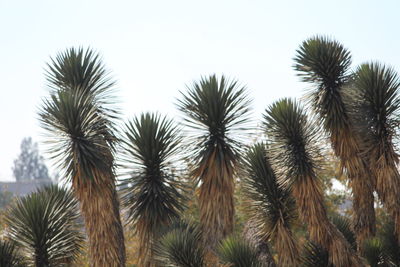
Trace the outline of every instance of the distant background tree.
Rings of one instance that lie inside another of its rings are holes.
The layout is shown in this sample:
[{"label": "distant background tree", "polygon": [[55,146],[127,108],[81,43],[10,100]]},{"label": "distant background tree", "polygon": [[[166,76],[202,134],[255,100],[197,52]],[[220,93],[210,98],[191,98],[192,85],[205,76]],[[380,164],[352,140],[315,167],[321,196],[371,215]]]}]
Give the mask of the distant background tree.
[{"label": "distant background tree", "polygon": [[36,180],[50,180],[47,167],[44,162],[43,157],[39,153],[37,142],[33,142],[31,137],[27,137],[22,140],[20,148],[22,149],[17,159],[14,160],[14,165],[12,168],[13,174],[17,181]]}]

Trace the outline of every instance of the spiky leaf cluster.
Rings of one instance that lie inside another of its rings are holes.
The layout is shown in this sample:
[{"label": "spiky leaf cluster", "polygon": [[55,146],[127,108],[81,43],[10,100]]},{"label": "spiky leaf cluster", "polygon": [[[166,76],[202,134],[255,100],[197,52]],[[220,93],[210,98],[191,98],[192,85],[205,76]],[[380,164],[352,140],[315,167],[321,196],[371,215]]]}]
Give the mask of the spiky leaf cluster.
[{"label": "spiky leaf cluster", "polygon": [[145,113],[133,119],[126,124],[124,135],[122,139],[123,149],[123,165],[127,172],[127,178],[123,181],[127,185],[123,191],[123,202],[128,211],[129,220],[136,226],[139,224],[146,224],[147,231],[153,232],[163,225],[167,225],[175,219],[179,217],[180,212],[184,209],[185,191],[184,185],[178,180],[177,174],[174,170],[177,150],[181,140],[179,136],[179,129],[174,125],[172,121],[157,114]]},{"label": "spiky leaf cluster", "polygon": [[0,267],[23,267],[27,266],[24,262],[24,261],[23,257],[19,254],[18,248],[16,247],[14,243],[6,240],[0,240]]},{"label": "spiky leaf cluster", "polygon": [[205,258],[206,250],[202,240],[202,233],[199,227],[192,223],[177,223],[159,239],[155,247],[156,258],[159,265],[169,267],[205,267],[206,265]]},{"label": "spiky leaf cluster", "polygon": [[294,59],[295,63],[294,67],[303,81],[311,83],[315,85],[314,89],[310,91],[310,95],[308,99],[310,103],[321,117],[327,130],[335,131],[343,127],[348,127],[348,119],[342,98],[341,91],[342,86],[349,80],[349,70],[351,63],[351,53],[338,42],[327,37],[317,36],[304,41],[297,51],[297,55]]},{"label": "spiky leaf cluster", "polygon": [[237,267],[262,267],[261,263],[258,258],[256,251],[247,241],[239,237],[231,236],[222,241],[218,249],[218,254],[222,262],[226,264],[231,264],[228,266]]},{"label": "spiky leaf cluster", "polygon": [[302,257],[302,266],[305,267],[334,267],[334,265],[330,263],[329,262],[329,255],[327,251],[325,249],[318,245],[312,242],[308,242],[304,247],[304,249]]},{"label": "spiky leaf cluster", "polygon": [[[308,241],[305,246],[303,251],[302,260],[304,267],[310,267],[314,266],[319,267],[334,267],[329,261],[329,254],[326,249],[310,241]],[[352,230],[351,222],[346,218],[338,214],[333,214],[330,218],[332,222],[343,235],[349,243],[350,243],[354,250],[356,250],[357,246],[355,234]]]},{"label": "spiky leaf cluster", "polygon": [[266,146],[264,143],[258,143],[250,147],[244,159],[244,172],[245,170],[244,187],[245,193],[249,201],[250,208],[255,212],[253,217],[261,236],[266,239],[273,237],[277,228],[277,224],[282,223],[283,226],[290,229],[296,217],[296,207],[294,199],[291,196],[289,191],[281,187],[279,187],[275,173],[271,165]]},{"label": "spiky leaf cluster", "polygon": [[72,195],[71,191],[54,186],[50,186],[17,200],[8,210],[6,216],[6,220],[8,227],[8,235],[22,250],[27,259],[38,266],[63,266],[74,261],[80,252],[84,238],[80,228],[82,227],[78,220],[79,216],[77,202]]},{"label": "spiky leaf cluster", "polygon": [[352,229],[351,221],[347,218],[338,214],[333,214],[330,218],[331,221],[342,234],[355,251],[357,250],[357,244],[356,237]]},{"label": "spiky leaf cluster", "polygon": [[49,98],[45,99],[41,110],[39,114],[42,125],[48,135],[47,142],[50,146],[49,151],[60,169],[66,171],[66,177],[70,178],[78,174],[85,179],[96,179],[99,172],[112,176],[114,143],[116,139],[113,133],[114,127],[114,120],[117,116],[117,111],[112,106],[114,100],[111,96],[114,84],[100,59],[98,54],[89,49],[85,50],[72,48],[60,54],[48,64],[47,75],[48,84],[51,89]]},{"label": "spiky leaf cluster", "polygon": [[250,110],[249,107],[250,101],[247,95],[246,88],[239,85],[237,81],[233,80],[231,81],[223,76],[219,78],[215,75],[202,78],[199,82],[195,82],[190,86],[187,87],[187,92],[182,94],[182,98],[178,103],[178,107],[185,115],[185,121],[188,128],[194,130],[187,135],[193,148],[192,154],[190,157],[192,162],[204,169],[204,165],[216,150],[215,160],[219,162],[227,162],[232,161],[234,164],[240,156],[241,147],[242,147],[240,135],[248,129],[249,115]]},{"label": "spiky leaf cluster", "polygon": [[272,142],[271,151],[273,159],[279,159],[274,162],[279,179],[278,183],[287,188],[291,187],[293,183],[300,182],[299,180],[309,176],[311,174],[315,175],[315,171],[320,167],[317,160],[321,157],[320,152],[317,146],[318,142],[318,130],[315,124],[309,121],[305,112],[298,102],[285,98],[273,103],[267,110],[264,116],[264,124],[268,137]]},{"label": "spiky leaf cluster", "polygon": [[[391,148],[394,146],[393,139],[396,133],[396,130],[400,123],[398,118],[400,105],[399,89],[400,83],[398,76],[395,70],[380,63],[373,62],[360,65],[354,73],[351,85],[346,88],[347,103],[351,112],[354,122],[363,138],[363,143],[367,152],[366,153],[374,151],[377,147],[380,152],[385,153],[385,148]],[[390,149],[388,152],[393,153]]]}]

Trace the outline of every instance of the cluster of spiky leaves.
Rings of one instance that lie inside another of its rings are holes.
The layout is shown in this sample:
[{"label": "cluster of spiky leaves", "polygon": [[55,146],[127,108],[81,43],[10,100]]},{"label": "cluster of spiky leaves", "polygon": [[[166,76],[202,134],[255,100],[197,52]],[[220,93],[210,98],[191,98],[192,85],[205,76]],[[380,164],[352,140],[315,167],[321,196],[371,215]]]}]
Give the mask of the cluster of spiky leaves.
[{"label": "cluster of spiky leaves", "polygon": [[114,84],[98,55],[91,50],[71,48],[60,54],[48,64],[47,76],[48,84],[51,89],[49,98],[45,99],[39,114],[42,126],[48,134],[49,152],[58,165],[59,169],[65,172],[65,177],[71,181],[85,220],[85,224],[89,239],[90,256],[94,266],[102,266],[102,264],[111,264],[123,266],[125,261],[125,253],[123,232],[119,212],[119,204],[115,188],[114,160],[115,140],[115,120],[118,116],[118,112],[113,105],[114,101],[112,95]]},{"label": "cluster of spiky leaves", "polygon": [[400,84],[397,74],[393,69],[378,63],[370,63],[359,66],[355,72],[351,85],[347,88],[349,97],[348,104],[352,111],[352,116],[360,136],[362,137],[364,150],[371,170],[376,175],[376,190],[380,199],[391,215],[396,222],[396,231],[400,236],[400,200],[398,196],[400,195],[400,175],[397,168],[398,160],[398,155],[394,139],[396,136],[396,131],[400,121],[398,118],[400,106],[399,88]]},{"label": "cluster of spiky leaves", "polygon": [[278,181],[281,186],[290,189],[295,199],[299,210],[300,217],[307,225],[311,241],[321,246],[329,252],[329,261],[338,266],[360,266],[361,262],[341,233],[338,230],[328,219],[326,209],[323,204],[324,201],[322,192],[321,183],[317,176],[318,160],[321,153],[316,145],[319,143],[317,138],[318,130],[316,125],[308,121],[306,113],[298,103],[289,99],[283,99],[272,104],[266,112],[265,119],[266,132],[271,144],[271,150],[273,154],[274,165],[278,174]]},{"label": "cluster of spiky leaves", "polygon": [[14,243],[6,240],[0,240],[0,266],[3,267],[23,267],[27,266],[23,258],[19,253],[17,248]]},{"label": "cluster of spiky leaves", "polygon": [[[313,242],[310,241],[305,244],[302,255],[302,265],[305,267],[333,267],[334,265],[329,262],[329,255],[328,251],[321,246]],[[352,229],[351,222],[346,218],[338,214],[333,214],[330,218],[332,222],[343,235],[355,251],[357,247],[356,237]]]},{"label": "cluster of spiky leaves", "polygon": [[140,256],[142,260],[146,260],[150,244],[154,241],[151,240],[156,237],[158,229],[166,225],[169,225],[173,220],[177,219],[184,208],[185,192],[185,188],[182,182],[178,181],[177,175],[173,170],[176,165],[171,161],[176,160],[176,153],[181,140],[178,129],[171,120],[156,114],[145,113],[128,122],[125,127],[124,136],[122,140],[123,146],[123,157],[124,167],[128,172],[128,178],[123,181],[126,185],[123,191],[123,201],[128,213],[128,219],[133,225],[139,234],[140,242]]},{"label": "cluster of spiky leaves", "polygon": [[66,171],[66,177],[70,178],[80,173],[83,179],[94,179],[98,176],[94,172],[99,171],[109,173],[113,163],[112,153],[114,149],[114,120],[117,116],[116,109],[108,106],[113,103],[112,93],[114,84],[104,67],[97,54],[90,50],[76,49],[72,48],[60,54],[48,64],[47,79],[51,90],[49,98],[45,100],[42,109],[39,114],[42,125],[49,135],[46,142],[51,146],[49,151],[59,168]]},{"label": "cluster of spiky leaves", "polygon": [[323,248],[323,247],[312,242],[307,242],[309,243],[306,243],[303,250],[302,261],[302,266],[305,267],[334,267],[334,265],[333,264],[329,262],[329,254],[326,249]]},{"label": "cluster of spiky leaves", "polygon": [[[379,267],[400,266],[400,247],[395,231],[393,221],[386,221],[382,226],[377,236],[366,240],[362,245],[363,245],[362,253],[364,258],[371,267]],[[329,263],[329,253],[323,248],[311,242],[308,242],[304,249],[302,258],[303,266],[308,267],[332,267],[333,265]],[[339,215],[333,215],[332,221],[350,243],[356,245],[355,239],[355,235],[351,228],[350,221],[344,217]]]},{"label": "cluster of spiky leaves", "polygon": [[24,255],[30,263],[36,266],[66,266],[75,260],[80,251],[84,237],[80,230],[81,226],[78,221],[79,216],[77,202],[73,196],[71,191],[54,186],[50,186],[42,189],[25,197],[18,199],[9,209],[6,216],[6,221],[8,225],[8,235],[22,250]]},{"label": "cluster of spiky leaves", "polygon": [[338,214],[334,214],[329,217],[332,222],[343,235],[347,241],[356,252],[357,249],[357,243],[355,234],[354,234],[352,226],[350,220],[345,217]]},{"label": "cluster of spiky leaves", "polygon": [[294,67],[303,81],[311,83],[315,85],[308,95],[307,99],[316,112],[331,140],[332,146],[336,154],[340,159],[342,169],[346,171],[352,189],[354,213],[353,222],[360,244],[367,238],[374,235],[376,230],[373,192],[374,188],[374,179],[371,175],[364,159],[360,157],[361,151],[359,138],[355,134],[348,110],[345,104],[345,98],[343,92],[343,86],[350,80],[349,70],[351,63],[351,54],[343,45],[336,41],[326,37],[318,36],[305,40],[297,51],[297,55],[294,59],[295,63]]},{"label": "cluster of spiky leaves", "polygon": [[[391,68],[379,63],[373,63],[361,64],[354,73],[351,86],[347,87],[347,94],[351,98],[348,104],[355,122],[363,137],[363,143],[366,148],[366,153],[374,151],[381,147],[380,152],[386,152],[382,147],[386,146],[389,148],[393,148],[393,139],[395,136],[395,131],[400,123],[398,117],[400,105],[399,89],[400,83],[397,73]],[[393,149],[391,149],[387,153],[393,153]]]},{"label": "cluster of spiky leaves", "polygon": [[348,120],[345,108],[340,91],[342,86],[345,84],[349,77],[348,73],[351,63],[351,53],[346,49],[341,44],[326,37],[317,36],[304,41],[300,46],[294,59],[295,63],[294,67],[303,81],[315,84],[316,88],[311,92],[309,101],[316,111],[321,115],[326,129],[333,130],[339,129],[343,127],[348,127]]},{"label": "cluster of spiky leaves", "polygon": [[252,212],[252,220],[258,230],[258,235],[264,240],[272,240],[275,244],[275,248],[279,256],[278,262],[283,266],[296,265],[299,252],[296,243],[296,239],[291,229],[297,214],[296,213],[297,208],[294,200],[287,189],[280,187],[277,182],[275,173],[271,166],[269,157],[267,151],[266,144],[262,143],[258,143],[250,147],[244,159],[244,167],[245,177],[243,181],[245,193],[248,199],[248,203],[249,207]]},{"label": "cluster of spiky leaves", "polygon": [[218,248],[218,254],[221,261],[226,264],[231,264],[228,266],[237,267],[262,267],[261,263],[258,258],[255,248],[250,245],[247,241],[240,237],[234,236],[230,236],[221,242]]},{"label": "cluster of spiky leaves", "polygon": [[193,130],[188,135],[188,140],[192,151],[188,157],[190,164],[193,168],[191,173],[193,178],[200,183],[199,191],[200,219],[205,232],[205,236],[211,246],[215,245],[222,238],[231,232],[233,228],[234,208],[233,194],[234,190],[234,176],[240,155],[242,142],[241,136],[247,128],[250,102],[244,87],[240,87],[237,81],[229,81],[222,75],[219,79],[215,74],[201,79],[199,82],[194,82],[192,86],[187,88],[187,92],[182,93],[182,98],[178,104],[179,109],[185,114],[186,127]]},{"label": "cluster of spiky leaves", "polygon": [[364,244],[363,255],[369,263],[371,267],[378,266],[388,267],[391,266],[400,266],[400,247],[399,243],[398,238],[395,232],[395,226],[394,221],[390,220],[383,223],[382,227],[378,233],[377,237],[367,240]]},{"label": "cluster of spiky leaves", "polygon": [[[322,156],[317,146],[318,142],[318,129],[315,124],[308,121],[307,115],[303,110],[299,103],[291,99],[285,98],[275,102],[266,110],[264,117],[264,125],[268,138],[271,142],[271,154],[273,162],[278,178],[278,183],[285,188],[290,189],[297,183],[307,182],[308,179],[318,180],[316,176],[316,172],[321,162],[317,160]],[[310,173],[313,176],[309,177]]]},{"label": "cluster of spiky leaves", "polygon": [[156,260],[160,266],[173,267],[206,267],[206,250],[202,238],[202,233],[199,227],[195,223],[179,222],[171,226],[160,239],[155,246]]}]

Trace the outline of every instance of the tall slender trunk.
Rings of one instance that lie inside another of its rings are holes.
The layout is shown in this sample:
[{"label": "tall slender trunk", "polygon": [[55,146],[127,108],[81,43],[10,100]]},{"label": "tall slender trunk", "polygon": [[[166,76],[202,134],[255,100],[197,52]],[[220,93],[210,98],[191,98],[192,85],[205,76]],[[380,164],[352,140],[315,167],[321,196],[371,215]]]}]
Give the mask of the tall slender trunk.
[{"label": "tall slender trunk", "polygon": [[354,213],[352,218],[353,226],[356,236],[359,250],[361,248],[365,240],[375,236],[376,232],[376,219],[374,205],[374,195],[375,181],[374,176],[371,172],[365,160],[365,158],[361,157],[362,152],[354,131],[351,131],[349,127],[347,127],[336,134],[332,133],[331,140],[334,151],[340,160],[341,169],[345,171],[350,183],[349,184],[352,190],[353,204]]},{"label": "tall slender trunk", "polygon": [[395,232],[400,241],[400,174],[397,168],[398,159],[397,154],[393,151],[391,151],[387,154],[384,152],[373,153],[371,159],[371,168],[376,175],[377,179],[376,186],[376,190],[379,198],[382,202],[384,206],[392,217],[395,224]]},{"label": "tall slender trunk", "polygon": [[202,164],[205,169],[200,170],[201,176],[197,175],[195,176],[200,177],[202,182],[198,190],[199,198],[200,216],[200,220],[203,231],[206,244],[209,248],[214,248],[223,238],[232,233],[234,224],[234,216],[235,212],[234,207],[234,190],[235,186],[234,179],[234,165],[230,162],[218,162],[215,155],[219,152],[215,150],[210,158],[208,158],[207,164]]},{"label": "tall slender trunk", "polygon": [[311,240],[325,248],[329,253],[329,261],[338,267],[355,267],[364,266],[361,260],[354,252],[343,236],[333,224],[329,221],[324,204],[322,190],[320,184],[315,179],[315,177],[302,177],[293,187],[293,194],[296,200],[301,218],[307,225]]},{"label": "tall slender trunk", "polygon": [[36,249],[35,252],[35,267],[46,267],[50,266],[49,257],[49,256],[46,250],[40,249]]},{"label": "tall slender trunk", "polygon": [[80,204],[81,210],[84,218],[86,230],[89,241],[89,246],[90,266],[95,267],[124,267],[126,258],[123,230],[120,217],[118,198],[114,181],[114,177],[110,177],[106,175],[99,174],[96,182],[89,180],[85,181],[80,177],[73,180],[73,187]]}]

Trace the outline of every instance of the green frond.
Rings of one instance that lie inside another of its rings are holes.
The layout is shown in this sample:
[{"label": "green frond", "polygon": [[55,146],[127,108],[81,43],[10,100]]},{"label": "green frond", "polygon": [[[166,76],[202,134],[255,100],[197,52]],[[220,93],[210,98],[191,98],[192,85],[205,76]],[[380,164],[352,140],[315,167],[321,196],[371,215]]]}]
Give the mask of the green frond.
[{"label": "green frond", "polygon": [[175,170],[176,164],[172,161],[177,160],[177,150],[181,140],[179,134],[179,130],[172,121],[157,114],[145,113],[126,123],[124,133],[122,140],[123,156],[123,166],[127,170],[126,179],[122,182],[126,185],[122,192],[122,198],[123,204],[128,212],[128,220],[133,226],[139,237],[141,244],[140,256],[143,260],[148,257],[151,249],[148,247],[163,226],[167,226],[179,217],[185,207],[184,200],[185,202],[186,187],[179,179]]},{"label": "green frond", "polygon": [[113,90],[113,85],[97,54],[90,50],[76,49],[72,48],[60,54],[48,64],[47,77],[51,89],[52,89],[50,97],[44,100],[39,114],[42,126],[48,135],[47,142],[51,154],[58,167],[66,172],[66,177],[70,178],[79,173],[85,179],[95,179],[95,169],[113,176],[110,172],[113,165],[113,155],[116,138],[113,133],[118,112],[112,105],[113,101],[111,94]]},{"label": "green frond", "polygon": [[190,167],[191,178],[199,185],[198,192],[200,219],[203,229],[204,237],[210,247],[214,247],[223,238],[232,232],[234,223],[234,190],[235,186],[234,179],[243,148],[244,138],[249,126],[250,101],[247,95],[246,88],[239,85],[237,81],[229,81],[222,75],[219,79],[215,74],[193,83],[182,96],[178,103],[178,107],[185,115],[185,123],[189,131],[187,135],[187,153],[186,157]]},{"label": "green frond", "polygon": [[304,248],[302,259],[302,266],[305,267],[334,267],[334,265],[329,263],[329,255],[327,251],[320,246],[317,245],[311,242],[307,242]]},{"label": "green frond", "polygon": [[141,219],[154,226],[149,229],[156,229],[164,224],[168,224],[179,217],[180,212],[184,209],[184,185],[179,181],[174,170],[174,165],[173,160],[176,160],[177,147],[180,143],[179,130],[171,120],[156,114],[145,113],[127,123],[124,131],[123,146],[123,164],[127,171],[128,178],[123,182],[129,184],[123,191],[123,199],[125,207],[128,209],[129,219],[134,223]]},{"label": "green frond", "polygon": [[13,242],[8,241],[4,240],[0,240],[0,267],[25,267],[27,266],[24,261],[23,257],[20,254],[17,247],[15,246]]},{"label": "green frond", "polygon": [[330,217],[331,221],[342,234],[352,247],[354,251],[357,251],[357,242],[355,234],[352,229],[351,222],[348,218],[345,217],[338,214],[334,214],[334,215]]},{"label": "green frond", "polygon": [[246,88],[239,85],[238,81],[233,80],[231,81],[223,76],[219,78],[215,75],[210,76],[202,78],[199,82],[195,82],[190,86],[187,87],[187,92],[182,94],[182,99],[178,101],[178,107],[185,115],[186,126],[193,130],[188,136],[194,149],[192,159],[197,162],[204,164],[205,159],[209,157],[216,148],[219,151],[217,161],[236,161],[239,157],[241,149],[240,135],[244,132],[248,130],[250,107],[251,102],[248,97]]},{"label": "green frond", "polygon": [[205,260],[206,250],[203,244],[201,231],[199,227],[191,223],[185,223],[177,223],[173,228],[164,234],[157,243],[155,247],[156,260],[160,266],[171,267],[205,267],[206,265]]},{"label": "green frond", "polygon": [[6,215],[6,220],[8,227],[8,235],[21,249],[29,261],[37,266],[66,266],[75,260],[80,251],[84,237],[80,230],[81,226],[78,221],[79,215],[78,210],[78,205],[71,192],[54,186],[41,189],[37,192],[21,198],[11,205]]},{"label": "green frond", "polygon": [[[333,265],[329,263],[329,253],[325,249],[318,245],[312,242],[308,242],[304,248],[303,252],[302,261],[304,267],[333,267]],[[351,224],[350,220],[345,217],[338,214],[335,214],[330,218],[332,222],[343,235],[356,252],[357,244],[355,235],[351,228]]]},{"label": "green frond", "polygon": [[222,241],[218,249],[218,254],[222,262],[226,264],[231,264],[228,266],[237,267],[261,267],[262,265],[257,256],[255,249],[246,241],[242,238],[233,236],[231,236]]},{"label": "green frond", "polygon": [[307,119],[307,115],[299,103],[288,98],[284,98],[271,104],[264,115],[264,124],[267,135],[272,143],[271,148],[272,158],[277,159],[275,163],[278,176],[282,178],[278,181],[280,185],[289,188],[300,179],[303,177],[315,176],[315,170],[319,167],[316,161],[320,156],[320,151],[316,145],[318,142],[318,128]]},{"label": "green frond", "polygon": [[106,98],[108,102],[114,98],[109,98],[115,84],[115,81],[112,80],[101,59],[99,54],[91,49],[75,48],[72,47],[60,53],[47,64],[46,76],[49,87],[53,89],[55,93],[61,89],[67,91],[74,90],[81,90],[85,92],[85,94],[98,98],[102,101]]},{"label": "green frond", "polygon": [[393,139],[396,130],[400,122],[398,118],[400,105],[399,89],[400,83],[397,73],[391,68],[379,63],[370,63],[360,65],[354,74],[354,78],[351,85],[348,90],[352,90],[353,94],[349,93],[352,98],[350,103],[353,107],[352,114],[357,125],[364,138],[366,138],[367,150],[372,150],[374,146],[389,146],[393,147]]},{"label": "green frond", "polygon": [[395,266],[400,266],[400,244],[397,236],[395,233],[395,227],[394,222],[391,220],[383,224],[383,225],[380,232],[379,237],[383,245],[384,250],[386,255],[387,255],[389,261]]},{"label": "green frond", "polygon": [[384,247],[381,241],[377,238],[373,238],[366,241],[365,242],[363,248],[363,256],[367,261],[371,267],[383,267],[390,266],[386,255]]},{"label": "green frond", "polygon": [[330,131],[334,131],[343,127],[348,127],[348,119],[341,93],[341,87],[349,80],[349,70],[351,63],[351,56],[349,51],[338,42],[327,37],[321,36],[315,36],[303,42],[297,51],[297,55],[294,59],[295,63],[294,67],[303,81],[311,83],[316,86],[310,93],[308,100],[320,116],[324,123],[326,129]]},{"label": "green frond", "polygon": [[282,223],[286,227],[290,229],[296,217],[296,207],[294,199],[291,196],[289,191],[280,187],[277,182],[275,173],[271,166],[265,143],[258,143],[250,147],[244,159],[244,172],[245,170],[244,186],[245,194],[249,200],[249,204],[252,211],[256,213],[253,217],[259,231],[262,231],[261,236],[268,238],[274,235],[277,228],[277,224]]}]

